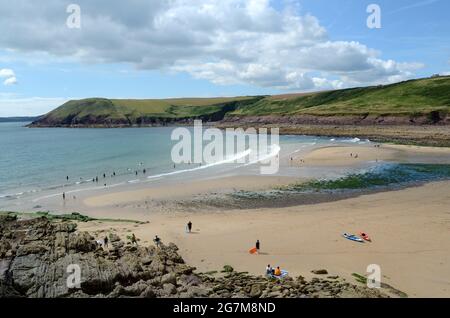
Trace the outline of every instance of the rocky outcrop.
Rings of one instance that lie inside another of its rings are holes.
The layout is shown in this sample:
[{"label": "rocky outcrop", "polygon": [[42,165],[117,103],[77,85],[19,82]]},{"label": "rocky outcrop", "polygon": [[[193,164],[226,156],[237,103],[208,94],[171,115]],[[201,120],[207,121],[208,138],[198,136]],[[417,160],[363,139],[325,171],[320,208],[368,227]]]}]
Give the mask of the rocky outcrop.
[{"label": "rocky outcrop", "polygon": [[117,235],[111,234],[108,248],[100,247],[89,233],[76,231],[76,224],[71,222],[51,221],[46,218],[19,221],[13,216],[0,216],[0,297],[32,297],[36,298],[71,297],[190,297],[369,297],[384,297],[378,291],[352,285],[334,277],[330,279],[314,279],[308,283],[301,277],[295,279],[271,280],[261,276],[257,277],[243,273],[237,273],[232,269],[218,277],[194,272],[195,268],[185,264],[175,244],[163,245],[159,248],[153,247],[136,246],[123,242]]}]

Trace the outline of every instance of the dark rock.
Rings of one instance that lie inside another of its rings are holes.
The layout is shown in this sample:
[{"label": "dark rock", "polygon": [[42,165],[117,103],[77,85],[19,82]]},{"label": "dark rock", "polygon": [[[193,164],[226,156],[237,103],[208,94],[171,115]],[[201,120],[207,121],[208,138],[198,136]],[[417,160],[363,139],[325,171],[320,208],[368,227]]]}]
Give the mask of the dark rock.
[{"label": "dark rock", "polygon": [[252,286],[250,291],[249,294],[250,297],[255,298],[260,297],[263,291],[263,289],[262,285],[258,284],[256,284]]},{"label": "dark rock", "polygon": [[[179,249],[173,244],[163,245],[159,248],[140,246],[126,246],[116,234],[110,234],[111,249],[106,250],[96,245],[95,238],[88,233],[76,231],[76,225],[66,221],[52,221],[44,217],[38,219],[19,221],[14,217],[1,216],[0,221],[0,297],[37,297],[41,298],[66,297],[82,298],[89,297],[101,298],[138,297],[152,298],[157,297],[251,297],[255,298],[284,297],[385,297],[379,291],[336,281],[331,282],[317,278],[307,281],[301,276],[296,279],[271,280],[261,276],[254,276],[247,273],[238,273],[229,265],[224,266],[225,275],[216,277],[195,274],[195,268],[187,265],[177,251]],[[79,269],[80,281],[76,284],[67,284],[77,282],[73,278]],[[324,273],[324,269],[315,273]]]},{"label": "dark rock", "polygon": [[176,294],[177,290],[174,284],[166,283],[167,284],[163,284],[163,291],[165,295],[171,295]]}]

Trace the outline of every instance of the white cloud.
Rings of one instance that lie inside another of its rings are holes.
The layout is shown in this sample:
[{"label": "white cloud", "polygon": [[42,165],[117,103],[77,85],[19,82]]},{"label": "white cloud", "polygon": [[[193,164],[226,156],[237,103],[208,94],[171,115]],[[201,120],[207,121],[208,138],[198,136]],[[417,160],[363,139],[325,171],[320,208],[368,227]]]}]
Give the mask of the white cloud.
[{"label": "white cloud", "polygon": [[0,78],[3,78],[14,77],[15,75],[14,71],[10,69],[0,69]]},{"label": "white cloud", "polygon": [[0,93],[0,117],[21,116],[36,116],[44,114],[69,100],[68,98],[54,98],[32,97],[27,98],[12,94]]},{"label": "white cloud", "polygon": [[5,80],[4,80],[3,84],[7,86],[10,85],[12,85],[17,84],[17,80],[16,77],[12,76],[14,77],[10,77]]},{"label": "white cloud", "polygon": [[279,11],[273,8],[268,0],[187,0],[119,1],[113,2],[101,0],[95,2],[84,0],[77,1],[81,8],[81,29],[68,29],[65,24],[67,14],[65,10],[70,1],[48,1],[45,6],[38,3],[25,0],[17,0],[13,5],[1,1],[0,8],[2,15],[0,22],[0,48],[11,50],[19,54],[34,54],[74,59],[86,63],[131,63],[136,69],[159,70],[173,72],[186,72],[195,78],[204,79],[222,85],[246,83],[262,87],[309,90],[394,82],[412,77],[419,64],[385,60],[379,52],[359,42],[341,41],[332,41],[317,18],[308,14],[301,14],[296,6],[287,6]]},{"label": "white cloud", "polygon": [[0,69],[0,78],[4,78],[3,84],[7,86],[17,84],[17,79],[13,70],[11,69]]},{"label": "white cloud", "polygon": [[11,69],[0,69],[0,78],[4,78],[5,79],[3,82],[4,85],[10,85],[17,84],[17,79],[13,70]]}]

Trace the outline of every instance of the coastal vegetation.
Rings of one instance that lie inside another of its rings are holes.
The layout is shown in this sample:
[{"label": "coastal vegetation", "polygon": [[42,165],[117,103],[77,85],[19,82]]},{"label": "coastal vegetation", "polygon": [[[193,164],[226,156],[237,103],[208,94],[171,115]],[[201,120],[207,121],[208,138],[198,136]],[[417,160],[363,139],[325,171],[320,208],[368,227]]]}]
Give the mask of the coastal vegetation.
[{"label": "coastal vegetation", "polygon": [[27,219],[44,218],[50,221],[54,221],[58,220],[62,221],[83,222],[95,221],[110,222],[125,222],[136,223],[141,224],[142,222],[126,219],[120,219],[98,218],[94,218],[81,214],[77,212],[73,212],[69,214],[52,214],[46,211],[30,212],[0,211],[0,216],[9,217],[19,217],[23,219]]},{"label": "coastal vegetation", "polygon": [[[450,75],[406,81],[394,84],[325,91],[312,93],[266,96],[250,96],[215,98],[144,99],[121,99],[91,98],[79,100],[71,100],[33,122],[32,127],[64,126],[69,127],[114,127],[164,125],[184,122],[195,119],[201,119],[205,121],[235,121],[244,122],[249,118],[270,117],[269,122],[277,123],[277,117],[296,118],[301,123],[316,123],[318,117],[333,117],[332,122],[341,123],[354,123],[354,116],[360,121],[371,117],[370,123],[387,122],[379,119],[388,117],[395,123],[399,118],[407,118],[400,123],[426,123],[431,124],[448,122],[447,118],[450,108]],[[351,116],[353,119],[349,121],[338,118]]]},{"label": "coastal vegetation", "polygon": [[394,164],[378,169],[357,174],[350,174],[340,178],[336,179],[313,180],[305,183],[289,186],[288,189],[292,191],[345,190],[352,190],[372,188],[395,185],[403,185],[434,180],[450,179],[450,165],[440,164]]},{"label": "coastal vegetation", "polygon": [[304,114],[321,116],[326,115],[338,116],[355,115],[405,115],[410,116],[429,115],[431,121],[435,115],[446,115],[450,108],[450,77],[436,77],[416,80],[412,80],[394,84],[326,91],[317,93],[284,95],[267,97],[247,107],[242,107],[232,112],[231,115],[249,115],[253,116],[272,115],[299,115]]}]

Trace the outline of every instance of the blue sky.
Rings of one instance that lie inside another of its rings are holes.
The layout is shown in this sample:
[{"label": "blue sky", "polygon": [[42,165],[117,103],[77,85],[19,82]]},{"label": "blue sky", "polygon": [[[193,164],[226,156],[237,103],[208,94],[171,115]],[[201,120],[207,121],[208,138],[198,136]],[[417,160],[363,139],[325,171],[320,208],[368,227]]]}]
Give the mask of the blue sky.
[{"label": "blue sky", "polygon": [[[180,0],[169,6],[165,0],[133,1],[126,7],[103,1],[48,1],[45,5],[29,0],[8,1],[0,0],[0,29],[5,30],[0,33],[0,116],[31,115],[43,114],[69,99],[97,96],[115,98],[142,98],[230,96],[285,93],[389,83],[416,77],[424,77],[436,73],[448,73],[450,69],[450,2],[445,0],[372,0],[311,0],[287,1],[245,0],[216,1],[212,0],[186,1]],[[69,14],[65,10],[70,2],[79,3],[81,10],[81,29],[70,29],[64,24]],[[367,5],[377,3],[381,9],[382,29],[369,29],[366,25]]]}]

